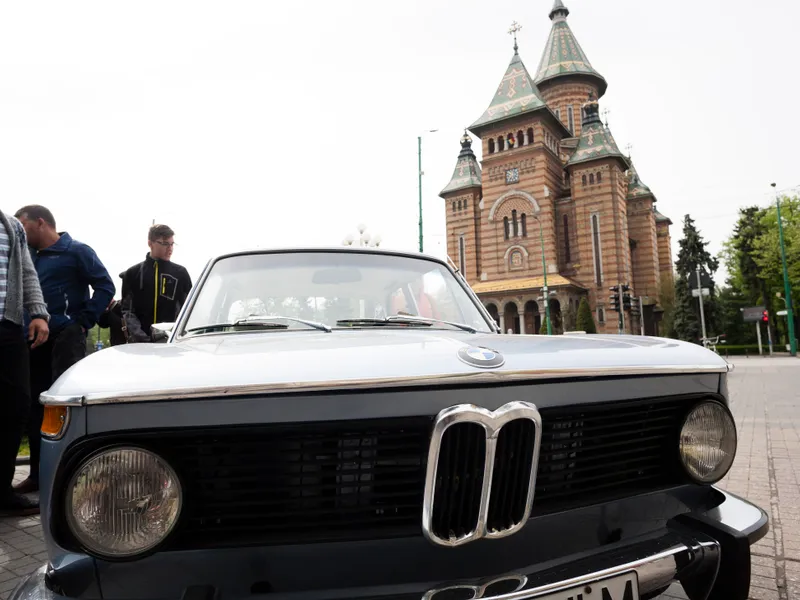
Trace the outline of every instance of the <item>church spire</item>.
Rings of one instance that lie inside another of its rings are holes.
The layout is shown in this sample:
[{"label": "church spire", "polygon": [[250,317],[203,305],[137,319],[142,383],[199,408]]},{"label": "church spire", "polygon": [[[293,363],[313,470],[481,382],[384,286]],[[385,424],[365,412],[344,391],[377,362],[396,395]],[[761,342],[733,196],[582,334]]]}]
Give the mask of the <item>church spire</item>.
[{"label": "church spire", "polygon": [[569,9],[563,4],[562,0],[555,0],[553,7],[549,13],[549,17],[552,21],[557,17],[563,17],[565,20],[569,13]]},{"label": "church spire", "polygon": [[582,109],[583,115],[582,128],[577,148],[568,161],[567,166],[599,159],[610,158],[617,158],[624,166],[626,170],[629,166],[629,161],[619,149],[609,129],[605,127],[600,117],[599,106],[596,99],[590,97],[588,102],[584,104]]},{"label": "church spire", "polygon": [[631,200],[650,197],[655,201],[656,199],[649,187],[642,182],[634,165],[629,154],[628,159],[630,166],[628,176],[629,181],[628,186],[627,200]]},{"label": "church spire", "polygon": [[567,17],[571,13],[561,0],[556,0],[549,14],[552,24],[551,31],[537,71],[535,82],[538,85],[560,77],[571,76],[576,76],[590,79],[597,86],[600,98],[606,92],[607,82],[592,66],[571,30],[567,22]]},{"label": "church spire", "polygon": [[482,116],[469,127],[472,132],[479,136],[478,129],[486,126],[524,113],[528,113],[547,108],[519,55],[516,50],[513,57],[495,93],[491,103]]},{"label": "church spire", "polygon": [[461,150],[458,157],[457,163],[450,181],[446,187],[438,194],[442,197],[449,193],[475,187],[481,187],[481,171],[474,153],[471,148],[472,140],[465,129],[464,135],[461,139]]}]

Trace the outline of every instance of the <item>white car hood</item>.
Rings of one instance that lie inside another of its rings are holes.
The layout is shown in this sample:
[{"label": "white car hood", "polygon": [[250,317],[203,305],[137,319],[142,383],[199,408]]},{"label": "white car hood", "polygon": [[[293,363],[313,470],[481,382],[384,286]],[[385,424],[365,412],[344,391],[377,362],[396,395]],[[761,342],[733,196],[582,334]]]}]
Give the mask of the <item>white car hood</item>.
[{"label": "white car hood", "polygon": [[[727,364],[720,356],[699,346],[668,339],[633,336],[575,335],[553,336],[533,336],[478,334],[447,330],[375,329],[357,330],[248,332],[204,335],[169,344],[133,344],[114,347],[94,353],[70,368],[49,390],[48,395],[102,402],[125,398],[160,399],[398,385],[414,385],[451,382],[458,383],[564,377],[699,372],[726,372]],[[500,368],[484,369],[467,364],[458,357],[458,349],[471,346],[488,348],[500,353],[506,361]]]}]

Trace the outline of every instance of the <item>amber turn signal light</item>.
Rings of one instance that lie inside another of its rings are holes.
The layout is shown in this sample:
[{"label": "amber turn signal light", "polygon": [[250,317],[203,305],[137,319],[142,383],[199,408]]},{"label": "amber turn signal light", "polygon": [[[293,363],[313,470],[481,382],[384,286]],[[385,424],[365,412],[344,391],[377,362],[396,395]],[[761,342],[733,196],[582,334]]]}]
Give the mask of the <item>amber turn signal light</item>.
[{"label": "amber turn signal light", "polygon": [[41,428],[42,435],[48,438],[58,438],[63,434],[66,428],[68,420],[68,407],[47,405],[44,408],[44,415]]}]

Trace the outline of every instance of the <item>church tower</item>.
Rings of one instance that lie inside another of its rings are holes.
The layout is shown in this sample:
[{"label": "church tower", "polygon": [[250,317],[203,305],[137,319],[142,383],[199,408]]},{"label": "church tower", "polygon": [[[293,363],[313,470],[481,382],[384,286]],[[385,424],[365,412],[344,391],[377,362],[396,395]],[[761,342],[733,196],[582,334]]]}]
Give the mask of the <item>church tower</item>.
[{"label": "church tower", "polygon": [[538,67],[535,82],[547,104],[575,137],[580,136],[582,124],[581,107],[589,96],[599,99],[604,95],[607,87],[606,81],[592,66],[567,23],[567,18],[570,12],[561,0],[556,0],[549,16],[552,23],[551,31]]},{"label": "church tower", "polygon": [[472,284],[479,280],[481,265],[479,261],[481,246],[481,224],[479,204],[481,200],[481,170],[472,148],[472,139],[466,131],[461,140],[461,150],[451,180],[439,194],[446,202],[447,252],[469,284]]},{"label": "church tower", "polygon": [[[565,225],[572,222],[577,238],[577,248],[571,252],[573,262],[566,266],[571,276],[587,285],[591,305],[596,309],[599,331],[614,333],[618,331],[618,313],[608,308],[609,287],[620,284],[632,284],[630,239],[626,200],[628,189],[626,174],[629,163],[618,147],[611,133],[603,124],[599,115],[599,106],[596,100],[591,100],[582,106],[583,117],[580,136],[576,149],[565,165],[571,181],[571,195],[560,204],[559,215]],[[625,332],[632,332],[630,319],[626,319]],[[631,288],[631,295],[637,292]]]}]

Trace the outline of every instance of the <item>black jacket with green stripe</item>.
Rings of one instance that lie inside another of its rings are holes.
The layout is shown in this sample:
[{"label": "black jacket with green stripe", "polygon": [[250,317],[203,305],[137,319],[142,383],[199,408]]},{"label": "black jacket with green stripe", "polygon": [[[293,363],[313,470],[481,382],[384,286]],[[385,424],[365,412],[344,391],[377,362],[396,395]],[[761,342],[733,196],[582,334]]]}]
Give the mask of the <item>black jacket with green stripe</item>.
[{"label": "black jacket with green stripe", "polygon": [[170,261],[155,260],[148,254],[145,261],[133,266],[120,275],[122,279],[122,311],[125,321],[129,342],[151,342],[151,327],[154,323],[175,322],[180,311],[192,286],[192,282],[188,271],[183,267]]}]

